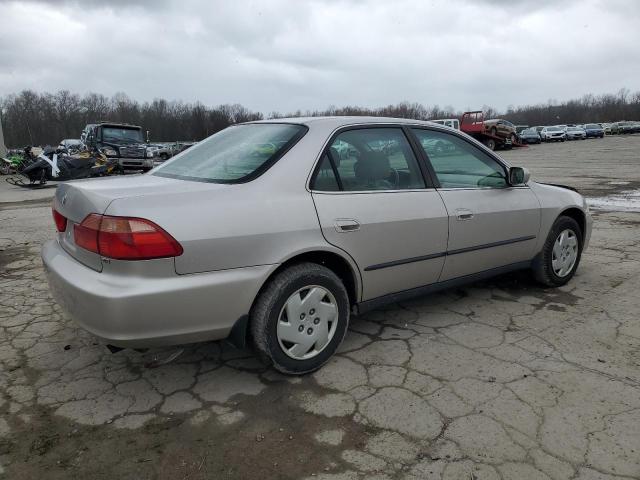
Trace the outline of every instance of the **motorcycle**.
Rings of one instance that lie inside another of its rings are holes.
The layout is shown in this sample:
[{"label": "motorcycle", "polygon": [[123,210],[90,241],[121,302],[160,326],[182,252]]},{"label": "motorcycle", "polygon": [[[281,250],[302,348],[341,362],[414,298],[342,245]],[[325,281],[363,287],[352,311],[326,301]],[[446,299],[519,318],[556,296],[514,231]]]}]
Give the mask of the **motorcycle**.
[{"label": "motorcycle", "polygon": [[[98,151],[92,153],[88,152],[83,152],[77,155],[71,155],[63,148],[44,147],[44,150],[33,147],[27,147],[22,161],[17,168],[17,172],[20,176],[7,178],[7,182],[15,186],[28,187],[42,187],[49,181],[65,181],[86,178],[105,176],[117,172],[119,168],[117,161],[112,159],[108,159],[105,155]],[[27,184],[25,179],[29,180]]]}]

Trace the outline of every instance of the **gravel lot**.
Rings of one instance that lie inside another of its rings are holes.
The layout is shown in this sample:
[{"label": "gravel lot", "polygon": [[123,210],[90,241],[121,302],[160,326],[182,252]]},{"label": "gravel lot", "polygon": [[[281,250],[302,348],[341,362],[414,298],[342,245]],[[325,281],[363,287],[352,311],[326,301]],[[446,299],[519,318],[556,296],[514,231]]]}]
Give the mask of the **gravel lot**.
[{"label": "gravel lot", "polygon": [[[155,366],[177,350],[160,349],[143,353],[127,350],[112,354],[75,326],[50,298],[39,257],[40,243],[54,235],[48,201],[54,189],[32,193],[0,183],[0,472],[10,479],[150,479],[259,478],[390,479],[553,479],[608,480],[640,477],[640,212],[596,211],[592,242],[572,283],[557,290],[539,288],[526,274],[515,274],[399,304],[355,319],[338,356],[320,372],[303,378],[288,378],[262,366],[249,351],[236,350],[221,342],[186,346],[182,355],[170,363]],[[605,196],[640,188],[640,135],[535,146],[503,153],[510,162],[530,168],[534,179],[575,186],[590,196]]]}]

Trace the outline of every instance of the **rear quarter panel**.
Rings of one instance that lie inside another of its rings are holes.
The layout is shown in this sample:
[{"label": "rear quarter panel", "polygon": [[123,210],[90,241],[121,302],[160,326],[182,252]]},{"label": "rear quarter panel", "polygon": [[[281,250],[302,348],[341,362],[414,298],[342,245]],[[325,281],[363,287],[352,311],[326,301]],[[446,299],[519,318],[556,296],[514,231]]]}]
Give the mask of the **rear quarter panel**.
[{"label": "rear quarter panel", "polygon": [[[186,274],[281,263],[295,253],[318,249],[327,249],[329,245],[322,236],[312,198],[305,186],[316,157],[328,133],[311,130],[283,157],[261,176],[247,183],[223,185],[216,184],[213,189],[178,192],[163,196],[161,191],[143,196],[117,199],[110,204],[106,213],[112,215],[138,216],[152,220],[173,236],[183,247],[184,253],[174,260],[177,274]],[[199,182],[180,181],[197,186]]]}]

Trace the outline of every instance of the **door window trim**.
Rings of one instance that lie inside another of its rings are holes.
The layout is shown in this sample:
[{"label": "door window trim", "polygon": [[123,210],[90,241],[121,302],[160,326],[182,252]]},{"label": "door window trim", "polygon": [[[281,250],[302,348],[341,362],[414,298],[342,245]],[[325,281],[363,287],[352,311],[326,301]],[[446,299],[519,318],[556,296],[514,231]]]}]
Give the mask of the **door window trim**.
[{"label": "door window trim", "polygon": [[[334,130],[325,143],[316,160],[307,181],[307,190],[313,193],[320,194],[336,195],[353,194],[369,194],[390,193],[413,192],[422,192],[436,189],[428,167],[420,153],[420,149],[416,150],[417,146],[413,135],[410,131],[411,127],[420,124],[377,123],[368,124],[363,122],[362,124],[353,124],[341,126]],[[336,166],[329,152],[331,147],[338,136],[346,131],[366,129],[373,129],[375,128],[394,128],[402,131],[413,154],[418,165],[421,177],[425,183],[425,187],[408,189],[370,190],[365,190],[351,191],[343,190],[342,182],[338,174]],[[341,190],[337,191],[328,191],[316,190],[312,186],[320,168],[325,153],[327,155]]]}]

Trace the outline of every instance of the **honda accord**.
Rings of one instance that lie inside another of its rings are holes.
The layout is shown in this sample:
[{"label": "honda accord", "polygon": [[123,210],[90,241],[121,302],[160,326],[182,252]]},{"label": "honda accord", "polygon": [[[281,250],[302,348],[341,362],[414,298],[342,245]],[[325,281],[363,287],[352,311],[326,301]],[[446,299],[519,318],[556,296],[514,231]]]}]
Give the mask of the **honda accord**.
[{"label": "honda accord", "polygon": [[110,345],[140,347],[197,342],[227,338],[237,346],[250,342],[262,358],[284,373],[301,374],[318,369],[333,355],[347,332],[350,316],[387,304],[515,270],[529,269],[540,283],[548,288],[566,284],[574,275],[590,237],[592,221],[584,198],[571,188],[533,182],[525,168],[513,166],[464,133],[432,123],[404,119],[355,117],[321,117],[252,122],[226,128],[143,175],[70,182],[59,186],[52,205],[57,237],[43,246],[42,256],[53,295],[79,325]]}]

